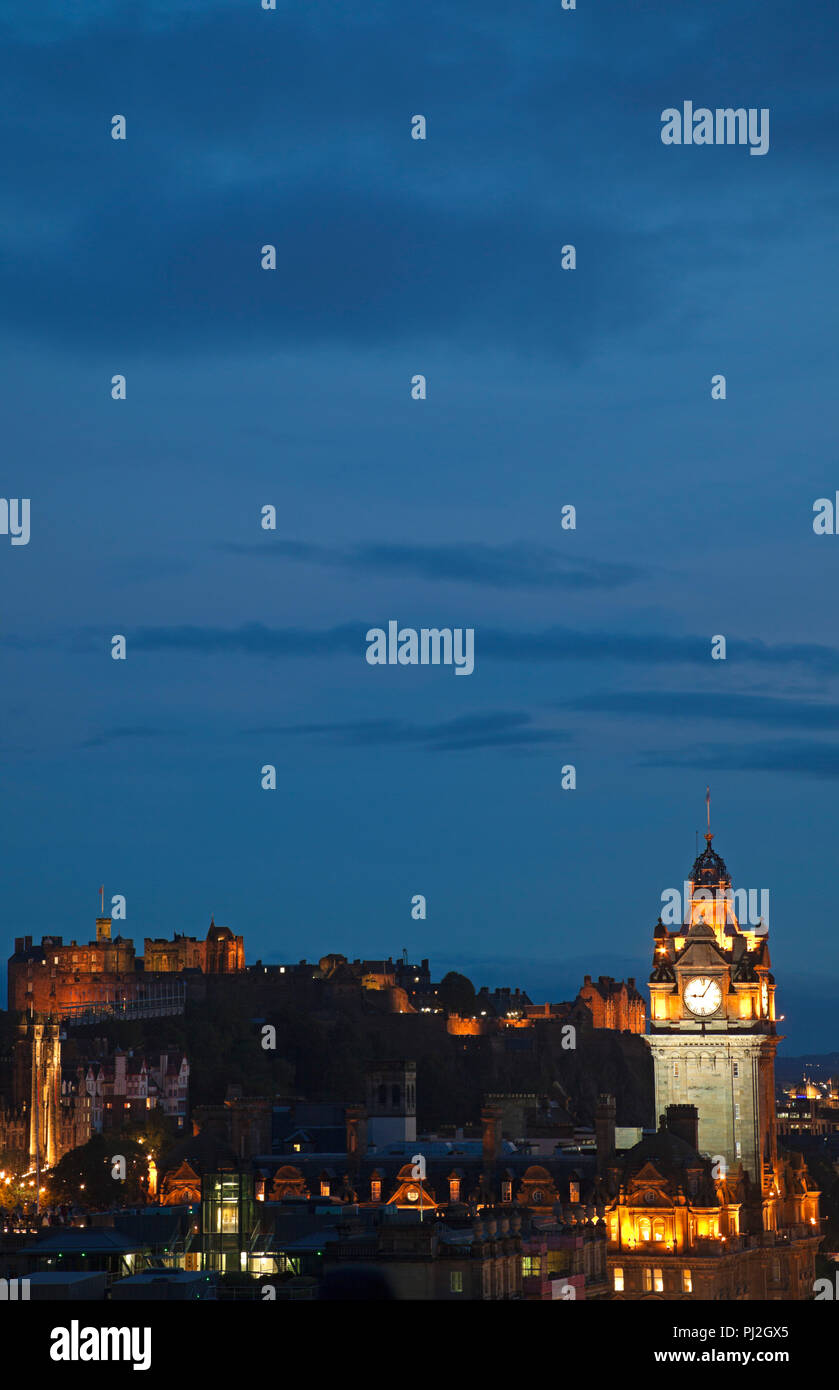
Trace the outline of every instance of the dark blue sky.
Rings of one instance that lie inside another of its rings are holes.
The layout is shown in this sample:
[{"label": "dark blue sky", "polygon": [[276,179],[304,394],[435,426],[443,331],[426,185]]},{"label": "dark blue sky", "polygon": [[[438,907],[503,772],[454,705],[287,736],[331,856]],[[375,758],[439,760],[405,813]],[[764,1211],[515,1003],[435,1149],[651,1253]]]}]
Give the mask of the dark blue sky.
[{"label": "dark blue sky", "polygon": [[[4,429],[3,495],[32,498],[31,544],[0,543],[4,934],[89,936],[101,884],[128,897],[127,935],[205,934],[210,915],[245,934],[249,960],[409,952],[488,984],[523,984],[534,998],[568,996],[584,971],[646,975],[661,894],[689,872],[710,781],[716,842],[739,886],[771,889],[772,954],[791,1050],[839,1047],[831,1006],[839,978],[835,896],[839,727],[838,538],[813,535],[813,501],[836,492],[837,17],[826,8],[734,0],[723,6],[583,0],[570,13],[551,3],[316,4],[261,11],[258,1],[64,4],[6,4],[0,23],[6,126],[2,149],[0,331]],[[364,632],[387,623],[475,627],[476,672],[366,665]],[[683,104],[770,108],[770,149],[663,146],[660,111]],[[258,268],[263,243],[278,246],[277,273]],[[109,659],[111,634],[128,636],[127,662]],[[278,791],[260,790],[262,764],[277,764]],[[428,895],[428,921],[411,921],[412,894]],[[260,531],[260,507],[277,506],[277,532]],[[413,374],[428,376],[428,400],[410,400]],[[110,399],[110,377],[127,375],[127,401]],[[127,141],[110,139],[112,114],[127,116]],[[715,633],[728,637],[728,660],[709,659]],[[560,768],[575,763],[578,789],[561,791]],[[427,141],[409,138],[413,114],[427,116]],[[727,400],[711,401],[711,376],[726,374]],[[577,246],[577,271],[559,268],[564,243]],[[562,504],[577,507],[577,531],[560,529]]]}]

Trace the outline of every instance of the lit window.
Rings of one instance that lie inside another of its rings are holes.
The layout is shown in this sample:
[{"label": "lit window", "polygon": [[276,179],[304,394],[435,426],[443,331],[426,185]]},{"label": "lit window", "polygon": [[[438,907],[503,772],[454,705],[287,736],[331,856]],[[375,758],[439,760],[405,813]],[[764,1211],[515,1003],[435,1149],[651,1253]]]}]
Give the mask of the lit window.
[{"label": "lit window", "polygon": [[462,1271],[456,1270],[451,1272],[450,1277],[450,1291],[456,1293],[463,1293],[463,1275]]},{"label": "lit window", "polygon": [[644,1290],[648,1292],[652,1290],[652,1272],[650,1268],[644,1268],[643,1274]]},{"label": "lit window", "polygon": [[460,1201],[460,1178],[452,1178],[449,1183],[450,1189],[450,1200],[452,1203],[456,1203]]},{"label": "lit window", "polygon": [[320,1184],[320,1193],[321,1197],[330,1197],[330,1185],[329,1181],[323,1180]]},{"label": "lit window", "polygon": [[512,1181],[507,1180],[502,1182],[502,1203],[508,1203],[512,1201]]},{"label": "lit window", "polygon": [[613,1287],[615,1292],[620,1292],[624,1291],[624,1273],[622,1268],[616,1267],[613,1272]]},{"label": "lit window", "polygon": [[540,1277],[541,1273],[541,1256],[524,1256],[522,1259],[522,1273],[523,1277]]},{"label": "lit window", "polygon": [[685,1268],[682,1272],[682,1287],[684,1293],[692,1293],[692,1280],[691,1271]]},{"label": "lit window", "polygon": [[651,1221],[647,1218],[642,1218],[639,1223],[639,1241],[648,1242],[651,1238]]},{"label": "lit window", "polygon": [[373,1179],[371,1182],[371,1200],[375,1202],[380,1202],[382,1186],[381,1181],[377,1179]]},{"label": "lit window", "polygon": [[663,1277],[661,1268],[655,1268],[653,1274],[654,1288],[655,1292],[663,1292]]}]

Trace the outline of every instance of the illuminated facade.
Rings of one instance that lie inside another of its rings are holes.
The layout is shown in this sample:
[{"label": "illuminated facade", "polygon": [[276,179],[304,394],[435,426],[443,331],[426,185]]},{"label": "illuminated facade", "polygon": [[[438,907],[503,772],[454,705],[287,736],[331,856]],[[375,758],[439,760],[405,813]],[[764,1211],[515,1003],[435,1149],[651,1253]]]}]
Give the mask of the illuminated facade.
[{"label": "illuminated facade", "polygon": [[658,1132],[608,1164],[613,1198],[607,1211],[610,1274],[614,1297],[651,1298],[803,1299],[812,1296],[815,1254],[820,1240],[819,1196],[801,1156],[778,1153],[773,1059],[780,1040],[776,1030],[775,981],[771,971],[767,930],[762,922],[745,928],[738,922],[726,864],[712,848],[709,831],[705,849],[693,864],[683,922],[670,931],[659,918],[654,934],[649,1043],[653,1055]]},{"label": "illuminated facade", "polygon": [[644,1034],[646,1025],[646,1006],[643,998],[635,987],[635,980],[631,977],[625,981],[616,981],[611,977],[601,975],[595,983],[587,974],[577,997],[586,1003],[592,1015],[593,1026],[598,1029],[607,1029]]},{"label": "illuminated facade", "polygon": [[35,1013],[30,1017],[20,1017],[13,1056],[11,1105],[7,1108],[0,1102],[0,1150],[16,1155],[32,1169],[52,1167],[66,1152],[87,1142],[92,1132],[92,1110],[90,1098],[85,1092],[62,1077],[60,1022],[55,1015]]},{"label": "illuminated facade", "polygon": [[137,958],[133,941],[121,936],[112,937],[112,918],[96,918],[96,939],[83,944],[74,940],[66,945],[61,936],[45,935],[37,946],[30,936],[15,938],[15,950],[8,962],[8,1009],[29,1014],[37,1011],[65,1016],[69,1009],[100,1003],[129,1003],[139,998],[156,982],[169,983],[172,974],[194,969],[206,975],[226,975],[245,971],[244,939],[212,921],[205,941],[175,934],[173,941],[146,938],[144,942],[145,955]]},{"label": "illuminated facade", "polygon": [[777,1158],[774,1082],[774,1060],[779,1040],[775,1024],[775,982],[770,966],[767,928],[740,928],[731,898],[731,880],[723,860],[713,851],[709,833],[705,851],[696,859],[691,874],[685,923],[670,931],[659,922],[654,933],[654,963],[650,981],[650,1043],[654,1058],[657,1113],[661,1113],[671,1104],[694,1102],[699,1109],[699,1145],[703,1152],[723,1157],[729,1170],[741,1163],[754,1183],[771,1174]]},{"label": "illuminated facade", "polygon": [[173,940],[145,938],[143,960],[145,972],[172,973],[195,968],[205,974],[231,974],[245,971],[244,937],[235,935],[228,927],[218,926],[212,920],[205,941],[175,933]]}]

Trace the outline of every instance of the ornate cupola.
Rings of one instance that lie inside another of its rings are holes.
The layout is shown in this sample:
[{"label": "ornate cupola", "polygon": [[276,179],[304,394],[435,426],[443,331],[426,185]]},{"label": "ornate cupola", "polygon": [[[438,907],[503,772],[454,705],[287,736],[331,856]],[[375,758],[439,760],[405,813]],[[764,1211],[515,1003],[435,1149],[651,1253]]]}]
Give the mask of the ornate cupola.
[{"label": "ornate cupola", "polygon": [[724,890],[731,887],[731,879],[724,861],[710,845],[714,837],[709,831],[704,837],[706,841],[706,849],[695,859],[690,876],[690,881],[694,889],[698,888],[719,889]]}]

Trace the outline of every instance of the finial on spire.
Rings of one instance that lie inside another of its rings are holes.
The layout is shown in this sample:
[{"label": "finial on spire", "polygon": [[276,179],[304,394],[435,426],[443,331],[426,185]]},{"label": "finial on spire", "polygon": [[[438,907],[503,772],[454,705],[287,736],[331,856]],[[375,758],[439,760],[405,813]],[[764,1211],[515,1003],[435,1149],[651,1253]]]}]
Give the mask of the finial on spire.
[{"label": "finial on spire", "polygon": [[708,827],[707,832],[704,837],[709,846],[713,836],[710,831],[710,787],[707,785],[706,790],[707,825]]}]

